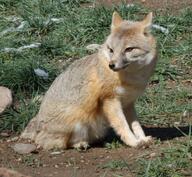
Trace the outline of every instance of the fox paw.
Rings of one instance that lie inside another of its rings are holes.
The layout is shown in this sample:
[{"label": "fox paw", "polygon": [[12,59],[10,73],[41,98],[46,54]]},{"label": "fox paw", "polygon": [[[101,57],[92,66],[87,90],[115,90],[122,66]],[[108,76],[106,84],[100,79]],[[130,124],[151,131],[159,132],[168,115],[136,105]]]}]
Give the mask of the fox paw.
[{"label": "fox paw", "polygon": [[153,140],[154,139],[150,136],[145,136],[147,137],[142,137],[144,138],[140,139],[140,143],[136,146],[139,148],[147,148],[152,144]]},{"label": "fox paw", "polygon": [[73,145],[74,148],[79,151],[85,151],[90,147],[88,143],[88,142],[83,141],[78,143],[77,143]]},{"label": "fox paw", "polygon": [[146,136],[140,140],[145,141],[143,142],[148,143],[152,142],[153,139],[152,136]]}]

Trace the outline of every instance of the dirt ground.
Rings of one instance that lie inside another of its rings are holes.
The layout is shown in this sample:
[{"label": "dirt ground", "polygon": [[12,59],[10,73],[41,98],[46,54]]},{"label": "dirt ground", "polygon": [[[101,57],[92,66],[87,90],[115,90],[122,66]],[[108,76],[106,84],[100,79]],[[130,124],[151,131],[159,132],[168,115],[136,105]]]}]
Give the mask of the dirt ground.
[{"label": "dirt ground", "polygon": [[[184,8],[192,6],[192,1],[190,0],[125,0],[122,2],[130,3],[136,3],[141,4],[145,7],[149,8],[151,11],[155,12],[155,10],[158,10],[163,11],[167,9],[169,9],[171,10],[170,13],[176,13]],[[123,0],[98,0],[97,3],[106,5],[110,5],[117,4]]]},{"label": "dirt ground", "polygon": [[[140,148],[140,149],[123,146],[119,148],[109,149],[102,146],[102,145],[88,149],[88,151],[84,152],[79,152],[73,149],[65,151],[58,151],[58,154],[52,154],[52,152],[44,152],[41,150],[32,154],[28,155],[21,155],[17,154],[13,151],[11,147],[15,142],[9,142],[10,137],[6,138],[0,137],[0,166],[14,169],[24,174],[29,175],[33,177],[76,177],[88,177],[92,176],[93,177],[101,176],[110,177],[115,174],[120,176],[131,177],[135,176],[135,171],[132,169],[136,169],[135,164],[136,160],[143,156],[150,156],[147,158],[151,158],[150,154],[158,153],[159,148],[159,144],[151,144],[147,149]],[[173,10],[170,12],[176,12],[187,6],[192,6],[192,0],[186,0],[183,1],[179,0],[163,0],[159,1],[155,0],[147,0],[143,3],[139,0],[134,1],[132,0],[128,0],[127,2],[135,3],[136,2],[141,3],[146,6],[153,10],[166,8],[170,8]],[[161,147],[166,146],[172,141],[179,138],[181,140],[184,138],[181,133],[174,128],[158,127],[145,127],[145,132],[161,140]],[[106,168],[103,166],[113,160],[123,160],[122,159],[128,163],[127,168],[117,169]],[[109,5],[112,3],[116,3],[121,2],[118,0],[100,0],[97,2]],[[187,133],[188,127],[183,127],[182,130]]]},{"label": "dirt ground", "polygon": [[[90,177],[99,177],[103,176],[107,177],[111,177],[115,174],[116,176],[131,177],[136,176],[135,170],[138,170],[135,162],[142,157],[148,158],[152,158],[160,153],[159,149],[170,145],[171,141],[185,141],[185,137],[175,128],[161,127],[143,127],[147,135],[151,135],[161,141],[161,144],[153,143],[148,147],[136,148],[132,148],[121,145],[120,147],[111,149],[106,147],[102,144],[97,145],[89,149],[85,152],[80,152],[76,150],[72,149],[63,151],[57,150],[45,152],[40,149],[28,155],[22,155],[15,153],[11,147],[15,144],[14,137],[5,138],[0,140],[0,167],[5,167],[9,168],[14,169],[26,175],[30,175],[33,177]],[[122,161],[126,162],[126,166],[120,168],[106,167],[106,165],[113,161]],[[180,127],[181,131],[186,133],[189,131],[189,127]],[[111,142],[110,139],[106,141]]]}]

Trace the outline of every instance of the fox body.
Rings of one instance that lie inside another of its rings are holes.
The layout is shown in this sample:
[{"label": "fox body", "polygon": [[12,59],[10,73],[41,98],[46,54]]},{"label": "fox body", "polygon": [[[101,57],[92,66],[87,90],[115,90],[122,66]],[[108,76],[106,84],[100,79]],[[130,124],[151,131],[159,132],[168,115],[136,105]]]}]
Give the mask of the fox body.
[{"label": "fox body", "polygon": [[106,41],[98,52],[94,54],[74,62],[62,73],[57,77],[45,95],[38,114],[32,119],[21,136],[23,138],[30,138],[45,149],[74,147],[77,148],[87,148],[92,143],[103,138],[106,134],[109,127],[112,127],[124,143],[130,146],[137,146],[142,143],[146,143],[151,140],[151,136],[145,136],[144,132],[137,118],[134,106],[136,99],[142,94],[153,71],[157,60],[156,53],[156,41],[150,33],[150,26],[152,22],[152,13],[148,14],[143,21],[132,22],[123,20],[116,11],[114,13],[112,19],[111,32]]}]

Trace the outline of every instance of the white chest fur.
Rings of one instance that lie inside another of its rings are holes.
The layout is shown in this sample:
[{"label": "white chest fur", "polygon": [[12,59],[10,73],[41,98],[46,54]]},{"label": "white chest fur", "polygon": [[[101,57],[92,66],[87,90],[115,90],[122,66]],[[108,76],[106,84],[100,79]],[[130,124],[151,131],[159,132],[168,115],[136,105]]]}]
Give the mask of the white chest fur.
[{"label": "white chest fur", "polygon": [[133,88],[135,87],[128,87],[118,86],[114,89],[116,96],[117,94],[118,98],[119,96],[123,104],[134,102],[141,94],[142,96],[143,90],[144,89]]}]

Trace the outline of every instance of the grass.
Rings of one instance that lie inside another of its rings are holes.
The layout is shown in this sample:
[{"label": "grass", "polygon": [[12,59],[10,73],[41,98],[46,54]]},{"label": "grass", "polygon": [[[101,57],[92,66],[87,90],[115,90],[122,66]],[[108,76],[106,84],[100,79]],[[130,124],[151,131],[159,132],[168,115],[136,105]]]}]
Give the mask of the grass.
[{"label": "grass", "polygon": [[[113,11],[116,10],[126,19],[140,19],[149,11],[141,6],[136,6],[128,8],[123,4],[113,7],[101,7],[89,8],[81,4],[92,1],[68,0],[57,0],[53,1],[49,0],[0,0],[0,84],[9,87],[13,92],[16,102],[15,109],[11,108],[6,111],[3,115],[0,115],[0,131],[5,131],[10,130],[15,133],[21,132],[31,118],[37,113],[39,106],[39,101],[34,101],[37,95],[44,94],[57,75],[68,66],[64,64],[69,59],[76,59],[91,53],[84,48],[89,44],[95,43],[102,44],[110,30],[111,16]],[[191,52],[192,44],[192,12],[191,8],[186,8],[180,12],[177,16],[170,15],[170,12],[164,13],[156,12],[153,22],[169,29],[169,34],[165,34],[157,30],[153,29],[152,31],[156,37],[158,42],[159,61],[156,68],[155,73],[144,95],[137,101],[137,110],[143,124],[170,126],[179,121],[184,112],[192,112],[191,96],[192,97],[190,78],[191,79],[192,56]],[[181,169],[189,169],[191,161],[188,155],[191,154],[191,139],[188,144],[173,144],[170,148],[162,150],[163,155],[151,160],[140,159],[141,166],[138,175],[153,176],[182,176]],[[4,48],[13,48],[17,49],[22,46],[35,43],[42,44],[37,48],[23,50],[19,52],[14,51],[6,52]],[[45,70],[49,75],[48,79],[37,76],[33,70],[38,68]],[[126,164],[112,161],[105,168],[120,168]],[[120,146],[119,142],[113,142],[105,146],[109,149],[115,149]],[[58,66],[60,61],[64,63],[63,67]],[[185,118],[186,123],[191,121],[189,119]],[[22,23],[24,24],[23,28],[19,28]]]},{"label": "grass", "polygon": [[102,168],[117,169],[119,170],[124,168],[128,168],[128,164],[124,161],[122,160],[113,160],[109,162],[103,165],[102,164]]},{"label": "grass", "polygon": [[30,166],[34,168],[38,168],[43,165],[42,164],[42,163],[39,158],[34,157],[36,156],[30,155],[26,155],[28,156],[23,156],[21,160],[22,163],[26,166]]},{"label": "grass", "polygon": [[115,139],[113,139],[112,142],[108,142],[104,144],[106,145],[103,145],[108,149],[116,149],[122,147],[122,145],[120,141]]},{"label": "grass", "polygon": [[158,156],[154,158],[150,158],[149,160],[146,160],[146,158],[139,159],[140,169],[138,169],[138,176],[142,176],[149,177],[153,176],[156,177],[174,177],[191,176],[192,170],[192,160],[191,162],[192,156],[192,149],[191,130],[191,126],[190,128],[189,135],[186,135],[186,137],[187,141],[175,142],[171,143],[168,148],[163,148],[158,152]]}]

